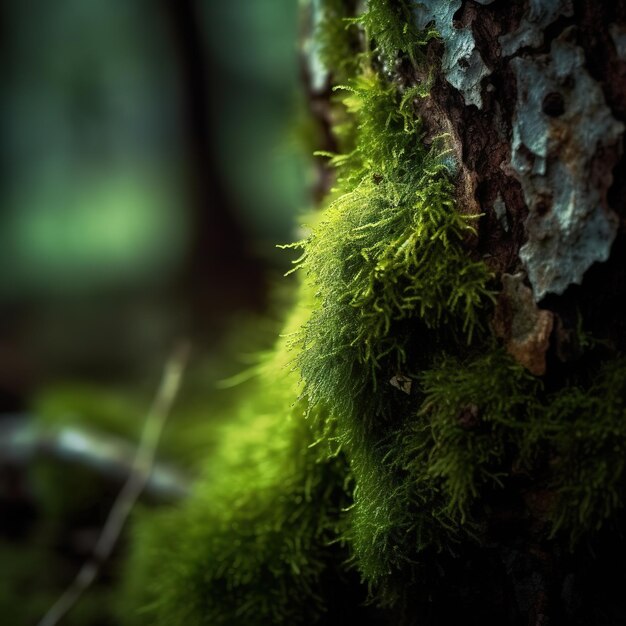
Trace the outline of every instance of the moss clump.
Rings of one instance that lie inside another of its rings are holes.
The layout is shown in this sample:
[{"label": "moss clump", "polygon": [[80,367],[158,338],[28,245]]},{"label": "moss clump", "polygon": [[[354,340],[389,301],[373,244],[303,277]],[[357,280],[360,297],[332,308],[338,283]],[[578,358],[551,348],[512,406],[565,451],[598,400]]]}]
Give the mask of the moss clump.
[{"label": "moss clump", "polygon": [[392,608],[401,607],[408,596],[425,598],[432,590],[437,558],[441,561],[443,552],[452,554],[461,539],[469,537],[471,527],[461,528],[459,516],[450,511],[436,481],[425,477],[423,468],[407,466],[399,454],[403,449],[403,433],[400,429],[391,433],[375,446],[361,445],[352,447],[350,467],[354,476],[354,503],[349,512],[348,522],[343,538],[350,547],[352,555],[351,565],[356,568],[368,587],[371,599],[381,606]]},{"label": "moss clump", "polygon": [[[405,435],[402,424],[414,413],[416,398],[405,397],[388,383],[395,374],[427,368],[443,342],[468,344],[478,327],[479,311],[491,301],[488,270],[482,262],[472,260],[465,250],[465,240],[472,235],[475,216],[460,213],[454,201],[454,177],[445,148],[445,138],[436,138],[427,145],[424,128],[414,109],[414,100],[423,95],[423,84],[406,91],[381,79],[365,59],[360,74],[340,88],[348,122],[338,130],[348,152],[329,156],[338,174],[328,205],[307,239],[297,245],[304,250],[299,263],[308,291],[315,294],[311,317],[294,339],[297,364],[304,382],[304,396],[313,410],[325,407],[326,422],[320,425],[331,442],[347,456],[354,479],[354,500],[343,539],[352,549],[353,563],[383,605],[397,604],[401,595],[393,581],[422,550],[438,551],[467,534],[448,505],[436,480],[415,480],[424,473],[415,466],[412,474],[396,452]],[[359,23],[366,25],[396,14],[396,10],[373,1]],[[378,42],[391,41],[385,23],[374,32],[375,50],[388,54]]]},{"label": "moss clump", "polygon": [[[354,502],[345,541],[352,547],[356,566],[369,584],[376,600],[386,606],[402,606],[409,597],[425,602],[438,586],[445,583],[440,577],[444,562],[454,568],[455,558],[478,545],[481,537],[481,516],[473,514],[471,507],[486,491],[500,484],[509,444],[517,437],[519,428],[526,420],[525,411],[533,379],[501,352],[493,349],[483,356],[461,362],[457,358],[445,357],[417,377],[411,402],[404,409],[403,418],[378,430],[387,433],[373,446],[362,445],[351,448],[351,465],[355,478]],[[468,424],[462,421],[466,412],[481,423]]]},{"label": "moss clump", "polygon": [[[289,369],[283,341],[276,353],[259,367],[254,393],[249,393],[232,422],[224,426],[220,445],[205,467],[205,478],[187,504],[158,518],[146,518],[137,528],[135,553],[129,567],[127,606],[143,607],[130,622],[141,624],[287,624],[312,623],[324,610],[325,600],[320,588],[322,578],[333,565],[339,548],[331,545],[338,535],[343,509],[347,504],[344,488],[346,468],[340,457],[328,460],[314,444],[316,437],[305,419],[303,401],[293,403],[298,394],[298,375]],[[154,554],[168,566],[154,571]]]},{"label": "moss clump", "polygon": [[332,75],[334,82],[341,82],[354,75],[358,66],[358,43],[356,30],[350,18],[353,12],[355,3],[349,0],[322,0],[320,4],[321,17],[315,34],[320,60],[325,68]]},{"label": "moss clump", "polygon": [[367,36],[371,41],[375,52],[387,63],[392,63],[401,55],[406,55],[414,65],[422,48],[430,39],[438,34],[434,31],[422,31],[417,28],[413,14],[413,8],[411,0],[369,0],[366,11],[354,21],[362,26]]},{"label": "moss clump", "polygon": [[405,437],[404,455],[406,465],[413,470],[413,475],[423,474],[440,482],[450,509],[458,511],[465,520],[470,505],[486,487],[501,486],[507,461],[511,462],[510,454],[512,446],[519,450],[523,448],[522,438],[533,418],[535,399],[541,385],[522,367],[499,350],[492,350],[470,361],[444,357],[436,366],[423,372],[421,379],[425,399],[418,413],[418,418]]},{"label": "moss clump", "polygon": [[533,430],[529,434],[528,446],[533,448],[548,447],[552,452],[552,472],[547,486],[558,495],[551,513],[553,532],[564,531],[575,541],[591,531],[597,531],[623,509],[626,495],[626,358],[620,357],[602,366],[589,383],[571,384],[553,395],[547,408],[536,416]]},{"label": "moss clump", "polygon": [[557,390],[547,392],[541,383],[497,349],[466,362],[447,357],[437,366],[423,372],[421,377],[424,399],[417,417],[396,449],[396,454],[413,481],[434,479],[439,481],[450,512],[458,511],[465,519],[491,488],[503,488],[513,475],[539,476],[534,488],[552,494],[544,514],[553,534],[562,530],[575,541],[590,531],[597,530],[623,506],[626,483],[624,452],[626,444],[625,399],[626,395],[626,360],[615,358],[594,373],[568,383]]},{"label": "moss clump", "polygon": [[454,187],[439,143],[427,148],[419,119],[412,110],[411,97],[402,97],[395,86],[383,83],[372,70],[367,70],[347,87],[344,102],[355,122],[355,151],[332,158],[339,172],[333,199],[309,238],[300,244],[304,251],[300,266],[317,297],[314,312],[302,335],[301,354],[298,361],[306,384],[305,391],[312,405],[325,403],[338,415],[351,415],[355,412],[345,405],[347,397],[357,397],[386,360],[397,369],[405,363],[410,341],[421,342],[416,331],[413,336],[398,332],[398,324],[410,320],[423,335],[445,324],[448,332],[457,330],[470,339],[478,321],[478,311],[489,299],[489,273],[483,263],[470,260],[463,248],[463,240],[472,230],[473,216],[461,215],[453,200]]},{"label": "moss clump", "polygon": [[[468,358],[445,356],[419,376],[414,408],[397,428],[387,426],[387,435],[372,446],[352,446],[350,457],[356,488],[345,539],[353,550],[354,562],[380,605],[402,607],[409,597],[423,604],[446,582],[445,577],[461,571],[460,563],[489,540],[490,518],[502,499],[523,507],[518,528],[522,535],[541,528],[541,541],[557,541],[562,537],[583,558],[577,545],[580,539],[606,527],[607,522],[618,524],[626,495],[625,449],[626,443],[626,360],[618,357],[592,375],[550,391],[501,350],[493,348]],[[476,561],[484,569],[488,551]],[[467,578],[462,585],[472,586]],[[414,615],[421,610],[413,605]]]}]

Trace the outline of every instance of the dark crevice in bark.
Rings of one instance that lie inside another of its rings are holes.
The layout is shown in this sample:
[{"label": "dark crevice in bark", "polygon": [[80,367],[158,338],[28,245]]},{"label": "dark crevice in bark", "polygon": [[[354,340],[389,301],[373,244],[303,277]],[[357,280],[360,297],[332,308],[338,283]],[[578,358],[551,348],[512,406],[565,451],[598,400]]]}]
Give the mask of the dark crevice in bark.
[{"label": "dark crevice in bark", "polygon": [[592,2],[588,1],[575,3],[576,22],[580,25],[578,35],[581,46],[584,48],[587,61],[587,68],[592,77],[602,85],[607,102],[616,117],[621,120],[626,119],[626,62],[618,57],[613,40],[609,30],[611,24],[619,23],[623,25],[626,21],[626,2],[622,0],[615,0],[611,2]]},{"label": "dark crevice in bark", "polygon": [[[552,299],[551,306],[563,310],[563,315],[577,307],[585,322],[586,330],[603,341],[605,352],[623,352],[626,348],[626,323],[618,313],[621,309],[620,304],[626,297],[626,222],[626,156],[622,155],[612,172],[613,182],[607,193],[608,205],[620,215],[620,227],[608,261],[604,263],[597,263],[588,270],[581,286],[572,286],[562,299]],[[619,58],[610,31],[611,24],[624,24],[626,20],[626,1],[605,2],[575,1],[575,20],[578,25],[577,40],[585,52],[587,71],[601,86],[607,103],[616,119],[626,123],[626,61]],[[611,162],[610,155],[598,154],[596,167],[601,168],[605,162]]]},{"label": "dark crevice in bark", "polygon": [[[606,101],[615,117],[622,122],[626,122],[626,59],[619,58],[610,30],[611,24],[626,24],[626,2],[620,0],[609,3],[601,3],[588,1],[575,3],[576,18],[581,25],[579,36],[580,42],[585,51],[588,72],[602,87]],[[608,197],[609,204],[622,218],[622,231],[624,227],[623,221],[626,217],[626,155],[623,155],[613,170],[613,184],[609,190]]]}]

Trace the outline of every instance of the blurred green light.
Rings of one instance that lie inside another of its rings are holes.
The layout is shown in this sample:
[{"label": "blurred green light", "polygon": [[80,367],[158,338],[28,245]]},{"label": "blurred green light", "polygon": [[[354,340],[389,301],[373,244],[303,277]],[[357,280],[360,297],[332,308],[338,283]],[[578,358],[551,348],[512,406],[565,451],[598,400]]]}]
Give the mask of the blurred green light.
[{"label": "blurred green light", "polygon": [[22,283],[36,288],[45,285],[52,289],[85,288],[97,288],[107,284],[126,284],[154,279],[175,268],[184,248],[186,227],[184,211],[176,211],[176,185],[165,177],[133,172],[116,172],[107,175],[79,177],[73,186],[63,179],[32,189],[21,198],[11,228],[11,237],[17,261],[14,274]]}]

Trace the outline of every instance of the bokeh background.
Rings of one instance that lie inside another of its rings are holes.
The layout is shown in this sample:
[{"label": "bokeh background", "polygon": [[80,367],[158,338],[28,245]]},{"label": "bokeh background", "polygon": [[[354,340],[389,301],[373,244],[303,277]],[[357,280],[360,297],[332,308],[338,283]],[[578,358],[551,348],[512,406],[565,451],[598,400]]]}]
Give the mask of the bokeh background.
[{"label": "bokeh background", "polygon": [[[68,583],[90,551],[123,478],[123,471],[90,467],[36,444],[38,436],[54,441],[68,429],[86,429],[96,441],[119,441],[121,453],[136,440],[163,366],[175,342],[183,336],[192,342],[193,358],[159,456],[190,477],[210,449],[212,431],[197,424],[210,424],[212,411],[224,413],[239,393],[220,383],[247,366],[272,340],[283,303],[289,300],[289,279],[282,279],[294,254],[275,248],[297,238],[298,216],[311,207],[313,130],[308,120],[297,44],[303,28],[295,0],[232,0],[225,2],[198,0],[6,0],[0,4],[2,59],[0,114],[0,615],[0,624],[33,624]],[[120,567],[114,558],[96,588],[65,624],[115,624],[103,606]]]}]

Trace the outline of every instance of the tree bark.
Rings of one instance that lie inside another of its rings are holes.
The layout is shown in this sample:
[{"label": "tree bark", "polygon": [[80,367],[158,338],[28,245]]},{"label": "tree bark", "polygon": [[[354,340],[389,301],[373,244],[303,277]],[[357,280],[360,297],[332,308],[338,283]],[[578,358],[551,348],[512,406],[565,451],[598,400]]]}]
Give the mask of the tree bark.
[{"label": "tree bark", "polygon": [[[626,3],[621,0],[609,3],[585,1],[424,0],[410,6],[420,28],[434,27],[440,36],[428,44],[423,61],[416,64],[400,51],[392,64],[379,58],[380,75],[403,91],[430,81],[429,95],[415,101],[416,113],[425,123],[427,143],[443,133],[449,138],[457,166],[456,201],[461,213],[480,216],[475,235],[465,240],[467,254],[484,261],[494,274],[498,292],[496,303],[483,320],[510,356],[536,378],[546,391],[563,389],[581,374],[618,358],[626,348],[624,304],[626,300],[625,260],[626,170],[623,141],[626,119]],[[547,468],[559,459],[547,458],[543,470],[518,471],[499,493],[487,495],[489,512],[482,548],[471,553],[466,564],[456,563],[448,574],[448,590],[432,598],[429,608],[412,609],[429,623],[530,624],[617,624],[626,621],[626,606],[612,570],[626,552],[619,528],[622,502],[610,519],[574,545],[546,528],[547,511],[553,506],[559,487],[546,479]],[[331,85],[337,82],[337,68],[330,67],[323,81],[311,87],[315,64],[308,63],[311,109],[324,127],[325,149],[335,150]],[[348,16],[356,15],[353,3],[342,3]],[[585,351],[585,337],[593,338],[595,349]],[[324,168],[320,186],[331,187]],[[408,5],[390,0],[389,7]]]}]

